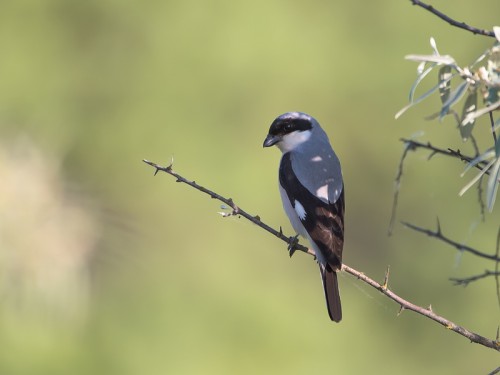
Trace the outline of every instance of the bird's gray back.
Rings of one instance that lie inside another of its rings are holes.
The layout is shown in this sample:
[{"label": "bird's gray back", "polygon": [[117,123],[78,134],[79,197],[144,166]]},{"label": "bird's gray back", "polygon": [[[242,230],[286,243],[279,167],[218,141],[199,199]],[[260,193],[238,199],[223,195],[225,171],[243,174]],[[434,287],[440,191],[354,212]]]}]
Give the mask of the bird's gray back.
[{"label": "bird's gray back", "polygon": [[337,201],[343,189],[343,184],[340,161],[333,150],[330,144],[327,136],[321,128],[316,127],[313,132],[313,137],[296,149],[290,152],[291,156],[292,167],[298,179],[312,194],[326,202],[333,203]]}]

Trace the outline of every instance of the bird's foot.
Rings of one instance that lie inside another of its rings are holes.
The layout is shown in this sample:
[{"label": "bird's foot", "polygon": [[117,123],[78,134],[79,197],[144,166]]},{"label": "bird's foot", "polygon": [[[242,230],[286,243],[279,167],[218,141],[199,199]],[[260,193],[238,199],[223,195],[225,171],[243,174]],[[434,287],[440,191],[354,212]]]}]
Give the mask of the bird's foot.
[{"label": "bird's foot", "polygon": [[289,238],[288,247],[289,255],[291,258],[297,249],[299,235],[298,234],[295,236],[293,236]]}]

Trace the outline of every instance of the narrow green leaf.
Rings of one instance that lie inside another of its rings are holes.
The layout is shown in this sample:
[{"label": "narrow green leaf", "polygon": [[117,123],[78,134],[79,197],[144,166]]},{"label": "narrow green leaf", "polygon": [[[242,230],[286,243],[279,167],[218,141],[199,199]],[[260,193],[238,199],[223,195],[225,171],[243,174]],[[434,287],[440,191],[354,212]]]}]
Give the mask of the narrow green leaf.
[{"label": "narrow green leaf", "polygon": [[448,100],[450,94],[451,80],[453,76],[451,72],[451,67],[448,65],[444,65],[446,66],[441,67],[439,71],[438,77],[440,97],[441,98],[441,102],[444,103]]},{"label": "narrow green leaf", "polygon": [[[498,189],[500,174],[500,157],[497,157],[493,166],[490,170],[490,175],[488,181],[486,193],[487,195],[487,205],[490,212],[493,210],[494,205]],[[497,140],[497,144],[500,143]]]},{"label": "narrow green leaf", "polygon": [[500,42],[500,27],[498,26],[494,26],[493,28],[494,34],[498,42]]},{"label": "narrow green leaf", "polygon": [[488,49],[475,60],[471,65],[471,67],[473,67],[483,60],[485,58],[490,55],[490,50]]},{"label": "narrow green leaf", "polygon": [[467,171],[474,167],[480,163],[495,157],[495,151],[492,147],[482,154],[478,156],[468,163],[464,171],[461,175],[463,177]]},{"label": "narrow green leaf", "polygon": [[417,87],[423,79],[426,76],[438,65],[434,63],[433,63],[426,69],[420,73],[410,89],[409,98],[410,104],[414,99],[414,95]]},{"label": "narrow green leaf", "polygon": [[432,37],[430,37],[430,43],[431,47],[436,55],[440,55],[437,48],[437,45],[434,38]]},{"label": "narrow green leaf", "polygon": [[475,117],[469,116],[471,113],[475,113],[477,106],[477,91],[475,90],[469,94],[464,104],[461,118],[461,122],[459,126],[460,133],[463,141],[466,141],[470,136],[472,132],[475,122]]},{"label": "narrow green leaf", "polygon": [[404,107],[395,115],[395,119],[397,119],[405,112],[410,108],[419,103],[429,96],[435,91],[438,89],[439,85],[437,85],[432,88],[419,97],[414,101],[410,103]]},{"label": "narrow green leaf", "polygon": [[423,74],[421,73],[424,71],[426,64],[426,62],[420,62],[422,63],[418,64],[417,69],[417,75]]},{"label": "narrow green leaf", "polygon": [[450,95],[448,99],[443,105],[441,109],[440,115],[440,119],[441,121],[443,117],[449,113],[451,107],[459,101],[465,93],[470,84],[468,81],[463,81]]},{"label": "narrow green leaf", "polygon": [[465,118],[462,119],[462,124],[463,126],[465,122],[469,122],[474,120],[483,115],[497,109],[498,108],[500,108],[500,100],[498,101],[481,109],[474,112],[468,113]]},{"label": "narrow green leaf", "polygon": [[421,61],[429,62],[433,62],[442,65],[455,65],[455,61],[451,56],[447,55],[415,55],[411,54],[413,55],[407,55],[406,54],[405,59],[418,62],[423,62]]},{"label": "narrow green leaf", "polygon": [[495,161],[495,159],[494,159],[488,163],[469,183],[459,192],[460,197],[461,196],[472,186],[482,177]]}]

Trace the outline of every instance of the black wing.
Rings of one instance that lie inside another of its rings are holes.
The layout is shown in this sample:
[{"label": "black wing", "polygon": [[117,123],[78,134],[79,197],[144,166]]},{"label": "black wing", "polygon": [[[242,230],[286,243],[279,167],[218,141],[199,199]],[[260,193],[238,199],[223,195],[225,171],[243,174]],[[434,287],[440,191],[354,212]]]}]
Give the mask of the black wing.
[{"label": "black wing", "polygon": [[344,188],[335,203],[327,203],[318,198],[302,185],[293,172],[290,153],[285,153],[282,157],[280,165],[279,177],[280,183],[287,193],[291,204],[295,209],[295,201],[298,201],[304,207],[306,215],[301,221],[311,238],[317,246],[322,255],[333,271],[339,270],[341,268],[344,237]]}]

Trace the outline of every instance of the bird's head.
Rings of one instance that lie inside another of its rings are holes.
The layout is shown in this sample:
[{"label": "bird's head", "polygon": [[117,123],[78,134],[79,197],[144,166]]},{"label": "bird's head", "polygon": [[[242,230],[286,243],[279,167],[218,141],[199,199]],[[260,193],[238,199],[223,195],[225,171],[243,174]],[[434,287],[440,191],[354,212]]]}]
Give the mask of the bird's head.
[{"label": "bird's head", "polygon": [[304,113],[298,112],[288,112],[277,117],[270,126],[269,132],[263,144],[263,147],[269,147],[275,145],[284,153],[293,150],[308,140],[311,136],[313,128],[317,123],[314,118]]}]

